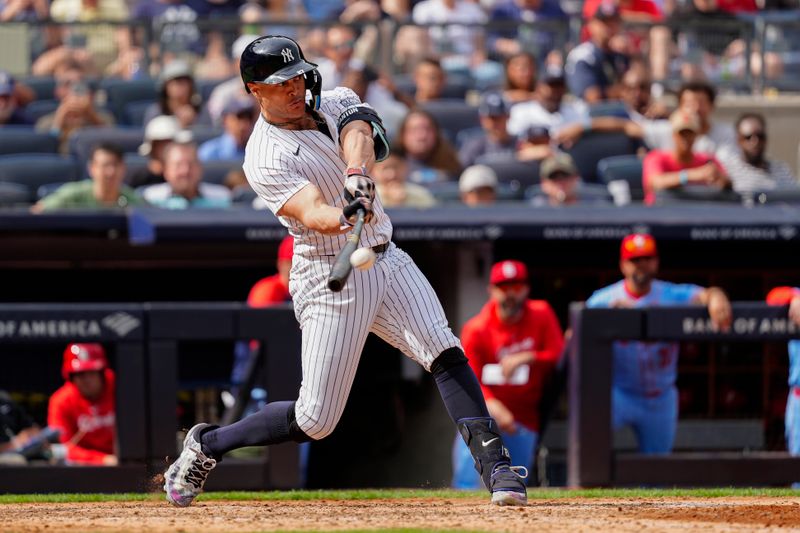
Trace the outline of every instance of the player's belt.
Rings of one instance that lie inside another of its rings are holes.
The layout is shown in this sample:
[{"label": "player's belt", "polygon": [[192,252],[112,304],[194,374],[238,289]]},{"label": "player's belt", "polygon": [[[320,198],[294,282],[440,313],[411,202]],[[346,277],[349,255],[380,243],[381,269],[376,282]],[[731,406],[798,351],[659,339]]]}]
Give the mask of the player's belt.
[{"label": "player's belt", "polygon": [[371,249],[377,254],[385,252],[388,248],[390,244],[390,242],[374,246]]}]

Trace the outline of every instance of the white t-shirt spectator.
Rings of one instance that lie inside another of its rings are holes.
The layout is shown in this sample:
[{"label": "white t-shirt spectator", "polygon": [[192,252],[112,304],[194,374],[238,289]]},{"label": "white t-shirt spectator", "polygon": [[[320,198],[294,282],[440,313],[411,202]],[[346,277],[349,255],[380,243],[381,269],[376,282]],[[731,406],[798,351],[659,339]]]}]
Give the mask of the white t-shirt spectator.
[{"label": "white t-shirt spectator", "polygon": [[581,99],[570,102],[563,101],[556,112],[551,113],[536,101],[523,102],[515,105],[511,108],[510,116],[507,126],[507,130],[512,135],[518,136],[525,132],[528,128],[535,125],[548,127],[551,136],[564,126],[568,124],[581,123],[587,124],[590,119],[588,106]]},{"label": "white t-shirt spectator", "polygon": [[461,0],[456,0],[452,10],[441,0],[424,0],[416,5],[411,13],[414,24],[453,24],[445,27],[433,27],[429,29],[429,34],[434,46],[433,52],[443,56],[454,55],[469,56],[475,51],[477,38],[482,34],[481,28],[462,26],[457,24],[485,24],[489,17],[477,4]]}]

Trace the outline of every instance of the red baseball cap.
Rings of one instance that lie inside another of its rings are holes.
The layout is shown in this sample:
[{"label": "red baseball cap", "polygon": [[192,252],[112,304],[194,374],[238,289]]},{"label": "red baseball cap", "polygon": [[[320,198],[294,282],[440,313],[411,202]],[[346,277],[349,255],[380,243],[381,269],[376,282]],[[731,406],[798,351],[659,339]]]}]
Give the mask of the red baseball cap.
[{"label": "red baseball cap", "polygon": [[82,372],[104,370],[108,365],[106,355],[103,346],[97,343],[74,343],[67,346],[63,354],[62,375],[65,380],[69,380],[71,374]]},{"label": "red baseball cap", "polygon": [[495,285],[511,282],[528,282],[528,273],[526,265],[520,261],[512,260],[506,260],[494,264],[491,270],[490,277],[490,284]]},{"label": "red baseball cap", "polygon": [[767,296],[766,300],[769,305],[775,305],[777,306],[790,304],[794,298],[800,296],[800,290],[794,287],[784,286],[780,286],[772,289]]},{"label": "red baseball cap", "polygon": [[655,239],[649,234],[629,234],[622,240],[621,247],[620,256],[622,260],[626,260],[644,257],[657,257],[658,253]]},{"label": "red baseball cap", "polygon": [[291,260],[293,257],[293,245],[294,241],[292,236],[288,234],[281,242],[279,247],[277,259],[280,260]]}]

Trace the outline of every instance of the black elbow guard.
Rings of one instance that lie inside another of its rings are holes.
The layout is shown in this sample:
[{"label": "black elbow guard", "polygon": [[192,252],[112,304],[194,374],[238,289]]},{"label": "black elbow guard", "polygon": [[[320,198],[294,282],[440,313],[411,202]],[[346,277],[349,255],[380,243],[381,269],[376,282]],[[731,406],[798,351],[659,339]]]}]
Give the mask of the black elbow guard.
[{"label": "black elbow guard", "polygon": [[344,127],[351,122],[360,120],[369,123],[372,127],[374,143],[375,156],[377,161],[381,161],[387,158],[389,154],[389,145],[385,130],[380,117],[374,109],[365,105],[358,105],[346,109],[339,118],[337,128],[340,134]]}]

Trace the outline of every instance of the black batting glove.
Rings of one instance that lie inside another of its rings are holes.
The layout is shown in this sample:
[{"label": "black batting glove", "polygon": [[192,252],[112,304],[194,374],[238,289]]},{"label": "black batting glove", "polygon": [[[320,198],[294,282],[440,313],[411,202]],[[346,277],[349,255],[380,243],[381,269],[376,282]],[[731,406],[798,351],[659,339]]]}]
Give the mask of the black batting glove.
[{"label": "black batting glove", "polygon": [[343,208],[342,222],[347,225],[352,226],[354,225],[357,219],[357,214],[359,210],[365,210],[365,223],[369,223],[372,219],[373,215],[373,210],[372,203],[367,197],[358,197],[353,199],[350,203]]}]

